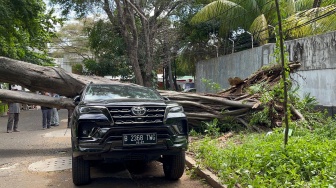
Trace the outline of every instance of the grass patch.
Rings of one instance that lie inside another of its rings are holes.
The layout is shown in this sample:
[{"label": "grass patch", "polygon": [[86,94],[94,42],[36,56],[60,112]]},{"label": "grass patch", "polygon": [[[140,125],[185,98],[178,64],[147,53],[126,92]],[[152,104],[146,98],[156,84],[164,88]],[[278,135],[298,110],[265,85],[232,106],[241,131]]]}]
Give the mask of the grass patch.
[{"label": "grass patch", "polygon": [[229,187],[234,187],[238,185],[242,187],[336,187],[336,155],[335,148],[336,142],[335,138],[336,134],[335,123],[330,120],[328,125],[318,128],[313,131],[303,128],[297,128],[293,130],[293,134],[289,139],[288,145],[284,149],[283,138],[284,140],[283,128],[274,129],[271,134],[267,133],[259,134],[254,133],[244,134],[237,134],[225,140],[220,139],[207,136],[199,140],[192,142],[189,150],[195,154],[196,160],[200,166],[210,169],[217,174],[221,181]]}]

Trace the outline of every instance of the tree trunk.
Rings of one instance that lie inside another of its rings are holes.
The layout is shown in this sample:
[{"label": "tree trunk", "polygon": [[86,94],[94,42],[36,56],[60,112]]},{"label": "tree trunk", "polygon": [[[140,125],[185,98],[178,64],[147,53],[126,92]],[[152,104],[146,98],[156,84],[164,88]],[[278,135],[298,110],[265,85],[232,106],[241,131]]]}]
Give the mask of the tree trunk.
[{"label": "tree trunk", "polygon": [[44,106],[57,108],[62,109],[73,109],[75,106],[73,100],[68,98],[57,98],[51,97],[44,95],[39,95],[32,93],[21,91],[15,91],[0,89],[0,97],[1,101],[8,103],[12,102],[16,102],[24,104],[28,104]]},{"label": "tree trunk", "polygon": [[164,69],[164,74],[165,84],[164,82],[165,86],[165,89],[169,90],[170,86],[169,79],[169,70],[168,72],[169,69],[167,64],[165,62],[164,65],[165,68]]},{"label": "tree trunk", "polygon": [[73,97],[80,94],[83,89],[85,85],[91,82],[96,83],[104,83],[113,82],[107,79],[100,77],[88,77],[74,74],[66,72],[62,69],[53,67],[45,67],[29,63],[0,56],[0,82],[3,82],[13,84],[17,84],[32,91],[46,91],[59,94],[68,97]]},{"label": "tree trunk", "polygon": [[[118,19],[121,26],[120,30],[127,47],[127,50],[129,54],[129,59],[131,63],[135,78],[137,84],[142,85],[144,85],[144,81],[142,76],[139,62],[138,57],[138,50],[139,46],[138,39],[138,34],[134,16],[134,14],[131,7],[129,7],[129,3],[125,2],[121,3],[120,0],[116,0],[115,2],[118,10],[117,13]],[[112,13],[110,8],[109,1],[105,0],[105,5],[104,9],[105,11],[108,15],[111,22],[112,24],[113,22],[113,13]]]},{"label": "tree trunk", "polygon": [[168,56],[167,61],[168,61],[167,63],[168,65],[169,79],[170,90],[174,90],[173,76],[171,75],[173,75],[172,72],[172,67],[171,63],[170,52],[167,53]]},{"label": "tree trunk", "polygon": [[143,33],[145,40],[145,46],[146,62],[143,69],[144,71],[143,79],[144,81],[144,86],[148,87],[152,87],[153,85],[153,74],[152,76],[153,65],[152,50],[153,46],[151,42],[150,35],[151,31],[149,27],[149,21],[143,17],[141,17],[141,18]]},{"label": "tree trunk", "polygon": [[[2,82],[19,85],[32,91],[45,91],[57,94],[71,98],[79,95],[82,91],[86,84],[93,83],[111,83],[116,82],[105,78],[94,76],[90,77],[72,74],[64,71],[63,69],[51,67],[45,67],[17,60],[15,60],[0,56],[0,82]],[[53,107],[58,108],[72,109],[74,106],[72,99],[60,98],[55,98],[22,91],[20,92],[0,89],[0,100],[4,102],[15,102]]]}]

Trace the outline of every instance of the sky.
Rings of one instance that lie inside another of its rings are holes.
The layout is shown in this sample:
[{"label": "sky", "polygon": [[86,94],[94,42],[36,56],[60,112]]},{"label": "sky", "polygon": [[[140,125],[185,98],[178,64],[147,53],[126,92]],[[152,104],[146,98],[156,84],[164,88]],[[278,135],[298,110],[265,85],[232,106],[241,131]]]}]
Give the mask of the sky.
[{"label": "sky", "polygon": [[[51,5],[49,0],[42,0],[46,3],[47,9],[47,10],[51,10],[49,9],[53,8],[55,9],[55,13],[57,17],[62,17],[61,13],[62,9],[61,11],[60,6]],[[75,12],[71,12],[69,16],[70,19],[75,19],[76,15],[75,16]]]}]

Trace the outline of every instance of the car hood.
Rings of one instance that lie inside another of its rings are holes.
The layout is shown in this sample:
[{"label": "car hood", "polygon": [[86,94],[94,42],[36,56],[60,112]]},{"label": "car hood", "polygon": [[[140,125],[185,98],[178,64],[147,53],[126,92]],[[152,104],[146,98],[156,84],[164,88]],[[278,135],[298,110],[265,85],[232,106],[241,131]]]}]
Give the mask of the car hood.
[{"label": "car hood", "polygon": [[96,101],[83,101],[78,105],[93,106],[134,106],[149,106],[153,105],[158,106],[177,105],[177,103],[172,101],[156,100],[145,100],[141,99],[137,100],[125,99],[120,99],[116,100],[112,100]]}]

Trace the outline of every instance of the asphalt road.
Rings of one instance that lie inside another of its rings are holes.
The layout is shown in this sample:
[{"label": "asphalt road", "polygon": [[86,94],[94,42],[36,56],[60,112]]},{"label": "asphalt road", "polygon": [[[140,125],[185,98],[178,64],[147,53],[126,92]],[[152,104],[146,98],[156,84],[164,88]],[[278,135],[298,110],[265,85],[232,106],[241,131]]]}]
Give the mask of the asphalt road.
[{"label": "asphalt road", "polygon": [[[32,188],[59,187],[66,188],[77,187],[72,183],[71,168],[71,157],[70,129],[67,129],[67,110],[60,110],[59,114],[61,122],[60,126],[44,130],[42,128],[42,111],[38,109],[36,110],[23,110],[20,115],[19,128],[20,132],[6,133],[7,120],[6,116],[0,117],[0,123],[1,127],[0,132],[0,188]],[[91,173],[92,183],[81,187],[88,187],[103,188],[107,187],[126,188],[140,187],[185,188],[208,188],[210,187],[198,178],[192,178],[187,171],[179,181],[168,181],[164,177],[161,163],[153,162],[140,169],[119,164],[97,164],[91,168]]]}]

